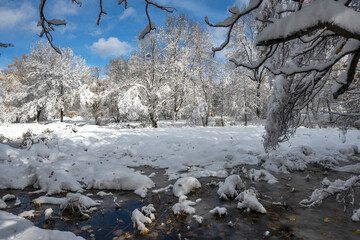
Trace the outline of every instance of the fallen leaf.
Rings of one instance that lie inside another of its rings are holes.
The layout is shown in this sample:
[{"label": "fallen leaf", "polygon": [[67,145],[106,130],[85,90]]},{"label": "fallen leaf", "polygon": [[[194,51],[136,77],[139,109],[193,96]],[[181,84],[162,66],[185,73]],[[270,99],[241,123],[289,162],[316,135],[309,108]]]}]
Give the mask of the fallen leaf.
[{"label": "fallen leaf", "polygon": [[360,229],[358,229],[354,232],[356,234],[354,235],[360,236]]},{"label": "fallen leaf", "polygon": [[290,221],[295,221],[295,219],[296,218],[292,217],[291,216]]},{"label": "fallen leaf", "polygon": [[150,232],[149,231],[148,229],[144,229],[140,231],[140,234],[142,235],[146,235]]},{"label": "fallen leaf", "polygon": [[125,232],[125,237],[126,239],[131,237],[131,235],[128,231],[126,234]]},{"label": "fallen leaf", "polygon": [[330,222],[330,220],[327,216],[325,219],[324,217],[324,222]]}]

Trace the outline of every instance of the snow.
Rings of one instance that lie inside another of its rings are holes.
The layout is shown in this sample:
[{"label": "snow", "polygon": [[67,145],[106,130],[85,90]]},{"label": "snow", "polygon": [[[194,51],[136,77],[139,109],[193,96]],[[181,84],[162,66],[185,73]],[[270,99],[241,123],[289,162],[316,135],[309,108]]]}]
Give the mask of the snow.
[{"label": "snow", "polygon": [[204,218],[201,216],[197,215],[193,215],[193,217],[197,223],[198,222],[200,225],[202,223]]},{"label": "snow", "polygon": [[188,198],[184,195],[183,195],[179,197],[179,202],[175,204],[172,208],[174,214],[179,214],[183,213],[188,214],[194,214],[196,210],[192,207],[190,206],[196,205],[196,202],[190,201],[186,199]]},{"label": "snow", "polygon": [[132,216],[131,218],[133,223],[133,227],[134,229],[137,225],[137,228],[140,232],[140,234],[146,234],[150,231],[145,227],[145,224],[153,222],[152,221],[152,220],[144,215],[144,214],[137,209],[136,209],[132,212]]},{"label": "snow", "polygon": [[0,211],[0,238],[5,240],[9,239],[22,240],[50,239],[59,239],[76,240],[80,240],[84,238],[79,237],[70,232],[66,232],[55,230],[47,230],[39,228],[34,226],[32,222],[23,218],[4,211]]},{"label": "snow", "polygon": [[173,194],[178,197],[182,195],[185,195],[192,191],[192,189],[199,188],[201,187],[201,185],[199,181],[196,178],[192,177],[185,177],[178,179],[175,183],[173,187]]},{"label": "snow", "polygon": [[147,188],[145,187],[140,187],[140,188],[135,190],[134,193],[138,195],[142,198],[145,198],[147,194]]},{"label": "snow", "polygon": [[227,215],[227,209],[223,207],[215,207],[215,208],[209,211],[209,212],[213,214],[217,214],[221,217],[223,215]]},{"label": "snow", "polygon": [[310,29],[319,24],[324,24],[331,23],[329,28],[332,30],[331,26],[335,26],[343,29],[356,35],[359,35],[360,29],[358,22],[360,22],[360,15],[352,9],[344,6],[344,4],[333,0],[318,0],[320,1],[315,1],[301,10],[284,18],[280,19],[269,25],[258,35],[258,42],[262,42],[275,39],[286,38],[302,30]]},{"label": "snow", "polygon": [[3,196],[2,199],[2,200],[6,202],[6,201],[15,200],[16,198],[16,196],[12,194],[7,194]]},{"label": "snow", "polygon": [[360,221],[360,209],[357,209],[353,211],[352,220],[353,221]]},{"label": "snow", "polygon": [[[71,130],[78,119],[72,119],[73,123],[56,123],[40,124],[34,123],[1,125],[1,131],[4,137],[14,140],[21,139],[22,134],[30,129],[34,135],[45,134],[48,139],[46,143],[36,143],[29,149],[16,149],[4,144],[0,144],[0,189],[23,189],[28,186],[33,186],[39,188],[39,192],[43,192],[49,195],[66,191],[81,192],[85,189],[114,190],[136,190],[143,187],[149,190],[155,186],[154,181],[131,168],[146,165],[155,168],[164,168],[170,180],[182,177],[227,177],[229,169],[243,164],[252,165],[260,165],[262,169],[277,173],[305,169],[308,163],[323,162],[327,159],[333,159],[334,166],[360,147],[359,130],[348,130],[346,137],[347,141],[343,143],[339,137],[340,130],[332,128],[322,129],[317,128],[311,129],[299,128],[294,137],[288,142],[282,143],[276,152],[266,155],[262,146],[262,137],[264,130],[263,126],[205,128],[121,129],[115,126],[103,127],[91,125],[76,125],[78,130],[76,133]],[[197,183],[193,186],[184,185],[189,192]],[[178,184],[174,184],[175,191],[180,191]],[[177,196],[188,193],[180,192]],[[253,174],[260,174],[256,170]]]},{"label": "snow", "polygon": [[230,198],[235,198],[238,194],[239,193],[235,190],[240,190],[245,188],[245,186],[241,179],[239,175],[231,175],[225,179],[225,182],[220,182],[219,184],[219,188],[217,192],[221,199],[227,200]]},{"label": "snow", "polygon": [[96,195],[102,198],[104,198],[104,196],[112,196],[113,194],[111,192],[107,193],[103,191],[99,191]]},{"label": "snow", "polygon": [[263,169],[258,170],[254,169],[249,169],[248,171],[245,167],[242,169],[246,176],[248,178],[252,181],[258,182],[259,181],[265,181],[271,184],[277,183],[278,181],[272,174],[267,171]]},{"label": "snow", "polygon": [[53,210],[52,208],[49,208],[45,210],[44,215],[45,221],[51,220],[52,216]]},{"label": "snow", "polygon": [[34,210],[28,210],[30,211],[25,211],[19,214],[18,216],[25,218],[31,218],[35,216],[34,212],[36,211]]},{"label": "snow", "polygon": [[[340,202],[349,194],[353,199],[355,197],[351,194],[351,190],[352,192],[354,186],[359,186],[360,180],[360,175],[358,176],[353,176],[346,180],[337,179],[333,182],[329,181],[327,178],[323,179],[322,184],[322,188],[315,189],[312,193],[310,197],[307,199],[302,200],[299,204],[304,207],[310,207],[320,205],[324,199],[328,198],[330,196],[335,196],[336,194],[336,200]],[[351,200],[354,201],[354,199]]]},{"label": "snow", "polygon": [[46,204],[61,205],[65,203],[66,202],[66,198],[58,198],[52,197],[43,196],[39,197],[33,200],[34,204],[37,205]]},{"label": "snow", "polygon": [[7,204],[5,202],[5,200],[4,202],[1,198],[0,201],[0,209],[3,209],[7,207]]},{"label": "snow", "polygon": [[253,189],[249,189],[244,191],[237,196],[236,200],[239,200],[239,202],[237,206],[237,208],[243,209],[244,208],[248,208],[254,211],[260,212],[261,213],[265,213],[267,212],[265,208],[263,206],[258,200],[256,196],[257,195],[255,191]]}]

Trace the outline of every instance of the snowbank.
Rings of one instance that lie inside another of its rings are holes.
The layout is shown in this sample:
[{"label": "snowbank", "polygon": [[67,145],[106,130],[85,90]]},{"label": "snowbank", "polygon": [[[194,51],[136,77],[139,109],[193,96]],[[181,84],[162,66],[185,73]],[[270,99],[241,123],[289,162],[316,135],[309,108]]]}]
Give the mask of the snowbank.
[{"label": "snowbank", "polygon": [[39,228],[34,226],[32,222],[21,217],[2,211],[0,211],[0,239],[5,239],[27,240],[50,239],[55,239],[78,240],[84,239],[84,238],[77,236],[70,232],[66,232],[55,230],[47,230]]}]

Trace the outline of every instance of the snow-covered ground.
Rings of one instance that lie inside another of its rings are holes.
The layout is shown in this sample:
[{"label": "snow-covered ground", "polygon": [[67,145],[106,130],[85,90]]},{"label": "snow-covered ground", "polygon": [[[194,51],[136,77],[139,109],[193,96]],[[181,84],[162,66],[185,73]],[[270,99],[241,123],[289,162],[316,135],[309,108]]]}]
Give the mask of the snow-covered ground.
[{"label": "snow-covered ground", "polygon": [[[166,174],[169,181],[183,177],[193,177],[197,178],[213,176],[225,178],[232,174],[232,169],[246,164],[248,168],[261,166],[262,171],[242,169],[248,178],[256,181],[263,180],[276,185],[276,179],[270,173],[288,173],[294,170],[303,170],[311,163],[316,163],[333,170],[346,171],[341,162],[347,162],[349,156],[357,155],[360,144],[360,130],[348,130],[345,136],[340,130],[331,128],[314,129],[300,128],[290,142],[283,143],[277,151],[267,154],[263,151],[262,138],[264,131],[262,126],[234,127],[213,127],[205,128],[201,127],[124,129],[114,126],[107,126],[83,125],[80,120],[76,124],[68,122],[64,123],[55,122],[44,124],[31,123],[27,124],[13,124],[0,126],[0,134],[5,141],[0,146],[0,189],[22,189],[28,186],[36,188],[38,193],[50,195],[65,191],[82,192],[88,189],[130,190],[144,197],[149,189],[156,187],[151,175],[147,176],[138,171],[133,170],[134,167],[146,166],[165,169]],[[29,130],[34,136],[28,139],[27,145],[21,149],[12,147],[6,143],[6,139],[22,142],[23,134]],[[11,222],[22,221],[16,217],[0,212],[0,230],[6,227]],[[360,170],[360,164],[354,164],[346,168],[357,174]]]}]

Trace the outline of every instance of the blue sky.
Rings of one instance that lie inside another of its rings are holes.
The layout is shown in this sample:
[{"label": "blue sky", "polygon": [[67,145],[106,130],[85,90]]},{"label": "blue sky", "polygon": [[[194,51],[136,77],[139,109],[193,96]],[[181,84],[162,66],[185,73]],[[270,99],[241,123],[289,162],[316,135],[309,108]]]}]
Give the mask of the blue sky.
[{"label": "blue sky", "polygon": [[[145,14],[145,5],[143,0],[128,0],[128,9],[124,10],[124,5],[117,5],[118,0],[103,0],[103,8],[109,15],[103,15],[99,27],[96,23],[99,12],[99,0],[82,0],[83,4],[80,8],[70,0],[47,0],[45,12],[48,19],[65,19],[68,25],[57,27],[53,33],[54,44],[59,47],[71,47],[75,54],[85,58],[88,65],[104,67],[111,59],[120,56],[128,56],[135,47],[135,41],[147,22]],[[39,18],[38,11],[39,0],[0,0],[0,42],[7,43],[13,43],[15,47],[7,48],[0,48],[0,69],[4,69],[14,57],[29,52],[31,48],[39,39],[40,28],[36,26]],[[175,13],[183,13],[205,25],[204,16],[209,16],[211,22],[223,21],[229,14],[226,9],[234,5],[241,5],[244,0],[154,0],[154,2],[177,8]],[[162,25],[166,16],[165,12],[151,6],[150,11],[151,17],[158,27]],[[225,36],[224,29],[211,29],[213,43],[219,45]]]}]

